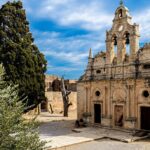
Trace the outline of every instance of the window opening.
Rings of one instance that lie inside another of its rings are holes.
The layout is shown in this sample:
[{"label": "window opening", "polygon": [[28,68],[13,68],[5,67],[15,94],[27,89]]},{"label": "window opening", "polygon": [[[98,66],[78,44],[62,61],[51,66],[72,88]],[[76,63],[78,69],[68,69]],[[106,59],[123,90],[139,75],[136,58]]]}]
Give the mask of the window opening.
[{"label": "window opening", "polygon": [[123,16],[123,12],[121,8],[119,11],[119,18],[122,18]]}]

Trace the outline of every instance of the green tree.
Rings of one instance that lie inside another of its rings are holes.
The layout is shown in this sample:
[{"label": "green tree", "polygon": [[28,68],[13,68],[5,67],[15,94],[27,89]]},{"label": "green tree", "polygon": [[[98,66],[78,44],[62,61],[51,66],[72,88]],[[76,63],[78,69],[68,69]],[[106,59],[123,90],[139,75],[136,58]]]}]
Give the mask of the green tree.
[{"label": "green tree", "polygon": [[28,107],[25,110],[25,112],[35,107],[43,100],[45,100],[45,77],[44,73],[46,70],[46,61],[43,54],[39,51],[36,45],[34,45],[34,40],[29,30],[29,23],[26,18],[26,14],[21,1],[15,1],[11,2],[8,2],[1,7],[0,12],[0,63],[2,63],[5,69],[6,73],[5,80],[7,81],[11,81],[19,86],[19,96],[21,99],[24,95],[28,97],[28,102],[26,102]]},{"label": "green tree", "polygon": [[26,121],[22,116],[24,108],[22,101],[19,101],[17,86],[14,86],[3,80],[3,69],[0,65],[0,150],[42,150],[43,147],[45,143],[40,141],[37,129],[37,123],[32,120],[33,121]]}]

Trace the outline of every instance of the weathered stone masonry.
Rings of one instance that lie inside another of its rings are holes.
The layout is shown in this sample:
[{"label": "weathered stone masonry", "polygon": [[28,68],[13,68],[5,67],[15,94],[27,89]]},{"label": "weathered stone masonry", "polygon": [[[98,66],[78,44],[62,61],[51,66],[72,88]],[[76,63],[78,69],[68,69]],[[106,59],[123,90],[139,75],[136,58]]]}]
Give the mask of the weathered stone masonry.
[{"label": "weathered stone masonry", "polygon": [[113,22],[112,28],[108,31],[106,31],[106,52],[102,52],[98,53],[95,57],[92,57],[92,50],[90,49],[87,68],[84,75],[80,79],[77,85],[77,97],[78,119],[86,118],[89,124],[97,124],[112,127],[118,127],[132,129],[139,129],[150,130],[150,68],[150,44],[145,44],[143,48],[139,48],[139,40],[140,36],[139,29],[139,25],[132,23],[132,18],[129,13],[129,10],[121,3],[119,7],[117,8]]}]

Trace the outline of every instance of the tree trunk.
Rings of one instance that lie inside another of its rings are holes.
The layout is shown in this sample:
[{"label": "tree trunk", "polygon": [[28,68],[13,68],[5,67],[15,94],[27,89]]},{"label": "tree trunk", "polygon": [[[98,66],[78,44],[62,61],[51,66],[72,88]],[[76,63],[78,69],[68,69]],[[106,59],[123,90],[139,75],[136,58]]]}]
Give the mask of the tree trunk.
[{"label": "tree trunk", "polygon": [[61,88],[62,95],[63,99],[64,113],[64,117],[68,117],[68,114],[69,106],[73,104],[69,102],[69,97],[68,96],[71,92],[72,91],[67,91],[65,87],[64,80],[64,79],[62,76],[61,83],[62,83]]},{"label": "tree trunk", "polygon": [[64,102],[64,117],[68,117],[68,112],[69,108],[72,104],[73,103]]},{"label": "tree trunk", "polygon": [[69,109],[68,105],[64,103],[64,117],[68,117],[68,109]]}]

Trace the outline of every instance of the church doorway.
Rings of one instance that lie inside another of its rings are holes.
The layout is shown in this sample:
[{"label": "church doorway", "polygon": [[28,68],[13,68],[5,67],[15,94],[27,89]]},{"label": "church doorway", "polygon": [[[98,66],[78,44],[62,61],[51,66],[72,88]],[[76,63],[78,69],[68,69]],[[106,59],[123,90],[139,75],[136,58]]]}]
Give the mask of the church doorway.
[{"label": "church doorway", "polygon": [[117,105],[115,107],[115,126],[122,127],[123,127],[123,118],[124,120],[123,115],[123,106]]},{"label": "church doorway", "polygon": [[146,130],[150,130],[150,118],[149,120],[150,112],[150,107],[141,107],[141,129]]},{"label": "church doorway", "polygon": [[101,105],[99,104],[94,104],[94,123],[101,123]]}]

